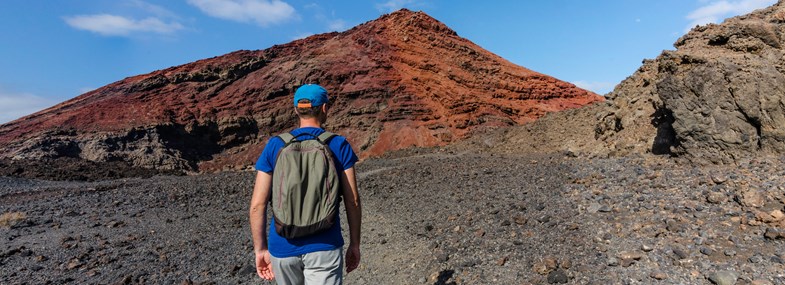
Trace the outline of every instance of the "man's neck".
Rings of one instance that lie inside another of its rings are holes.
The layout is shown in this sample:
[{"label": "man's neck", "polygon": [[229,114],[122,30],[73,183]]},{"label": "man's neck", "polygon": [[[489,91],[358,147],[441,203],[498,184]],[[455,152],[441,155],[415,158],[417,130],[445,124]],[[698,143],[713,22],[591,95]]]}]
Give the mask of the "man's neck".
[{"label": "man's neck", "polygon": [[311,119],[312,118],[306,119],[302,119],[301,117],[300,121],[300,125],[299,123],[300,128],[310,127],[321,128],[322,128],[322,124],[320,123],[318,119],[315,118]]}]

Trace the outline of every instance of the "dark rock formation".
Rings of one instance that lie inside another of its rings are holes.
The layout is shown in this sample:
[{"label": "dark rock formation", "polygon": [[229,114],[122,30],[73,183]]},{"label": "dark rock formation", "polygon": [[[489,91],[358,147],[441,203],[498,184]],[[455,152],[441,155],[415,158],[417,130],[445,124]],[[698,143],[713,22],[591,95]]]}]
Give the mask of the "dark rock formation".
[{"label": "dark rock formation", "polygon": [[675,51],[665,51],[654,60],[644,60],[641,67],[606,96],[606,102],[578,109],[550,114],[531,124],[508,131],[496,139],[480,138],[470,143],[509,152],[562,152],[572,155],[620,155],[648,153],[679,156],[697,163],[728,164],[753,156],[785,153],[785,52],[782,48],[785,44],[785,2],[781,1],[774,6],[727,20],[723,23],[697,27],[675,42]]},{"label": "dark rock formation", "polygon": [[732,163],[741,157],[762,153],[781,153],[785,151],[785,53],[782,49],[785,38],[785,4],[781,1],[774,6],[742,16],[729,19],[721,24],[711,24],[695,28],[675,43],[676,51],[664,51],[656,60],[646,61],[639,71],[622,83],[608,97],[611,110],[597,128],[599,137],[607,142],[613,141],[617,144],[613,149],[628,149],[632,151],[683,156],[695,162]]},{"label": "dark rock formation", "polygon": [[101,162],[124,161],[135,167],[162,169],[211,170],[248,167],[257,157],[268,137],[295,127],[296,121],[290,102],[293,90],[303,83],[318,83],[330,90],[333,102],[327,128],[346,135],[363,157],[412,146],[435,146],[461,140],[477,129],[514,125],[533,121],[548,112],[564,110],[603,100],[600,96],[553,78],[513,64],[460,37],[445,25],[423,13],[401,10],[341,33],[323,34],[257,51],[241,51],[124,79],[82,95],[46,110],[0,126],[0,158],[19,160],[37,160],[61,157],[69,157]]}]

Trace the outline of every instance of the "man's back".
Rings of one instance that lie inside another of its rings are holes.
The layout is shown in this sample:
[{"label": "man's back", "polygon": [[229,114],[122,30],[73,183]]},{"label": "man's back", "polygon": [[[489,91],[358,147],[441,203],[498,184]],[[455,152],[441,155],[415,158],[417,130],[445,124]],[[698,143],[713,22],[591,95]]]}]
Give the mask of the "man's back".
[{"label": "man's back", "polygon": [[[271,199],[273,178],[271,174],[275,169],[277,156],[284,144],[280,138],[271,138],[256,163],[257,174],[250,206],[250,223],[254,246],[255,259],[258,275],[262,278],[270,280],[275,278],[278,284],[341,284],[343,279],[342,267],[345,262],[347,273],[357,268],[360,261],[361,206],[354,168],[357,157],[346,139],[340,136],[335,136],[327,142],[330,150],[334,155],[335,166],[339,168],[340,191],[344,204],[349,227],[350,243],[346,251],[345,260],[341,254],[344,243],[341,233],[339,216],[335,215],[336,222],[326,231],[299,238],[285,238],[276,233],[274,225],[270,225],[269,241],[267,233],[267,206]],[[298,88],[294,95],[293,102],[301,127],[291,132],[296,136],[303,135],[317,137],[325,131],[321,128],[327,119],[329,98],[325,89],[318,85],[308,84]]]},{"label": "man's back", "polygon": [[[279,235],[275,230],[274,224],[272,222],[269,229],[269,250],[272,255],[276,257],[289,257],[322,250],[332,250],[340,247],[344,245],[339,218],[337,214],[332,228],[323,232],[313,235],[301,238],[291,239],[287,239]],[[334,163],[341,171],[351,168],[358,159],[351,147],[344,137],[340,136],[335,136],[326,143],[332,152],[335,160]],[[285,142],[280,137],[271,137],[256,164],[256,170],[268,173],[273,173],[275,169],[276,159]],[[307,127],[293,130],[289,133],[302,139],[314,139],[326,131],[320,128]]]}]

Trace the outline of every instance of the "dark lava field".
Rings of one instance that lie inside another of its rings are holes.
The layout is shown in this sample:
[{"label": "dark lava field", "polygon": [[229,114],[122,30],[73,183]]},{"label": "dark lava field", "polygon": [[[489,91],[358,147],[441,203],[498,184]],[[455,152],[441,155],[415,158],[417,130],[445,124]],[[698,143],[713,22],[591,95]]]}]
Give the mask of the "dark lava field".
[{"label": "dark lava field", "polygon": [[[734,166],[694,166],[658,156],[634,156],[611,158],[578,158],[562,155],[520,155],[455,151],[443,148],[411,150],[361,162],[356,166],[363,206],[362,259],[360,268],[347,276],[347,284],[785,284],[785,172],[782,158],[754,158]],[[255,275],[247,211],[255,175],[251,171],[185,176],[158,176],[77,182],[0,177],[0,266],[2,284],[267,284]]]}]

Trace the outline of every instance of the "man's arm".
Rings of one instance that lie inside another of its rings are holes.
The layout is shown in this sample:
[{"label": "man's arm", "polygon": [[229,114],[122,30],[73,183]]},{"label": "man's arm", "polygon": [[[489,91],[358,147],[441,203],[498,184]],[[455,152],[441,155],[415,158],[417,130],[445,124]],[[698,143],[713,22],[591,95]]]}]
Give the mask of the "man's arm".
[{"label": "man's arm", "polygon": [[350,234],[350,243],[346,253],[346,268],[348,274],[359,266],[360,260],[360,246],[362,211],[359,193],[358,191],[354,167],[345,170],[341,177],[342,191],[348,222]]},{"label": "man's arm", "polygon": [[274,278],[267,245],[267,221],[266,210],[268,202],[270,196],[272,176],[269,174],[261,171],[257,171],[253,194],[250,205],[249,217],[253,240],[256,266],[258,275],[262,278],[269,280]]}]

